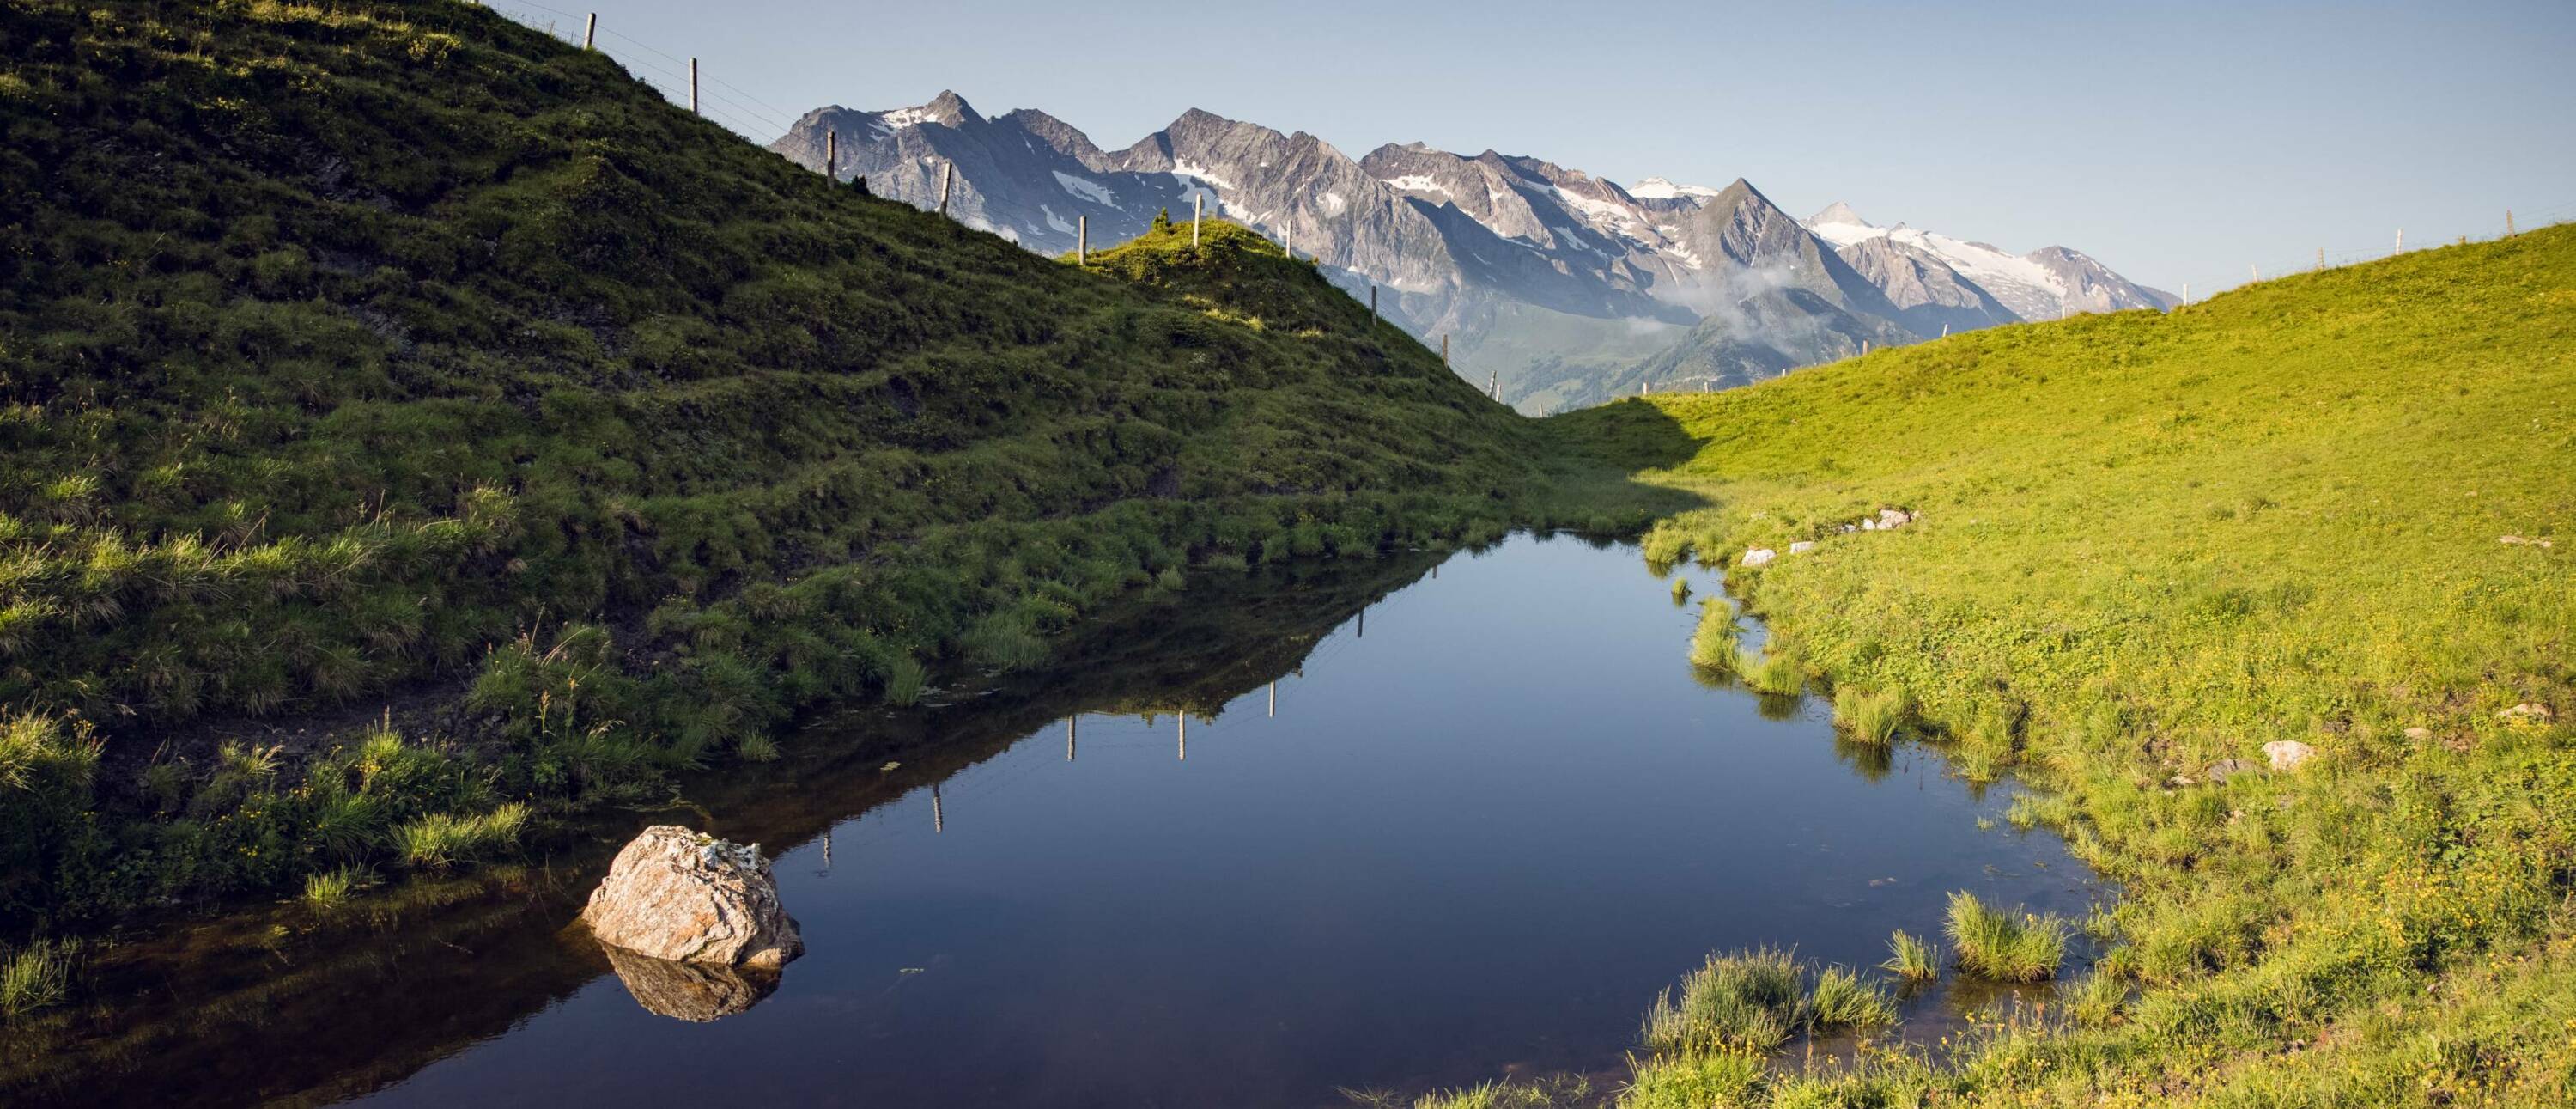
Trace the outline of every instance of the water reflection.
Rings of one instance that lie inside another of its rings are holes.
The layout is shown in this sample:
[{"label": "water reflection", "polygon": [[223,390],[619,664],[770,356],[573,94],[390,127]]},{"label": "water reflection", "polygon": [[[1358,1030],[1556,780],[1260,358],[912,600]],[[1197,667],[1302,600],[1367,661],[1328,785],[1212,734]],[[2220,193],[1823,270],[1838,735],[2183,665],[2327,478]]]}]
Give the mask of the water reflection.
[{"label": "water reflection", "polygon": [[[362,924],[325,926],[293,911],[245,916],[109,955],[116,1007],[63,1017],[0,1061],[0,1100],[76,1088],[88,1099],[167,1104],[322,1103],[367,1094],[383,1104],[673,1102],[705,1099],[1035,1106],[1336,1104],[1340,1085],[1412,1091],[1534,1071],[1613,1073],[1653,993],[1710,950],[1775,942],[1822,961],[1875,964],[1891,928],[1934,931],[1945,891],[1970,888],[1997,903],[2080,914],[2083,876],[2052,839],[1976,829],[1999,810],[1908,747],[1846,750],[1816,702],[1713,688],[1681,656],[1693,622],[1628,547],[1520,539],[1430,579],[1425,556],[1305,567],[1283,577],[1201,575],[1184,597],[1141,602],[1058,653],[1081,664],[953,682],[915,710],[862,709],[809,722],[779,760],[688,786],[689,824],[730,840],[788,845],[775,869],[811,948],[785,981],[708,982],[633,971],[556,937],[619,844],[664,813],[617,813],[539,865],[467,886],[434,912],[373,908]],[[1907,1002],[1908,1035],[1935,1035],[1971,996],[1947,986]],[[1358,635],[1374,605],[1381,635]],[[653,1014],[724,1016],[701,1025]]]},{"label": "water reflection", "polygon": [[659,959],[601,943],[600,949],[628,994],[648,1013],[691,1022],[707,1022],[744,1012],[777,989],[781,972]]}]

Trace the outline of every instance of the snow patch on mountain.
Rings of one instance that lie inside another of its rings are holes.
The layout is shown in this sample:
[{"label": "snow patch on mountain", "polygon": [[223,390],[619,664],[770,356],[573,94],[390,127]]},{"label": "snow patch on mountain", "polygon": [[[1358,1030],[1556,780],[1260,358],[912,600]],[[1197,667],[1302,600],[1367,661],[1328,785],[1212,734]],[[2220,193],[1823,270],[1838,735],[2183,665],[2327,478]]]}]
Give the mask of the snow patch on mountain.
[{"label": "snow patch on mountain", "polygon": [[1078,227],[1073,223],[1068,222],[1053,212],[1050,206],[1041,203],[1040,210],[1047,225],[1058,232],[1070,235],[1078,233]]},{"label": "snow patch on mountain", "polygon": [[1220,189],[1232,189],[1236,187],[1232,181],[1212,173],[1206,168],[1181,159],[1176,158],[1171,172],[1175,177],[1197,180]]},{"label": "snow patch on mountain", "polygon": [[1119,206],[1114,202],[1112,191],[1090,179],[1057,171],[1051,171],[1055,179],[1063,190],[1074,197],[1115,208]]},{"label": "snow patch on mountain", "polygon": [[1713,198],[1720,195],[1720,190],[1694,185],[1679,184],[1659,176],[1651,176],[1638,181],[1627,189],[1630,195],[1643,199]]},{"label": "snow patch on mountain", "polygon": [[1412,174],[1385,179],[1387,185],[1399,191],[1426,193],[1436,193],[1446,196],[1451,192],[1428,174]]}]

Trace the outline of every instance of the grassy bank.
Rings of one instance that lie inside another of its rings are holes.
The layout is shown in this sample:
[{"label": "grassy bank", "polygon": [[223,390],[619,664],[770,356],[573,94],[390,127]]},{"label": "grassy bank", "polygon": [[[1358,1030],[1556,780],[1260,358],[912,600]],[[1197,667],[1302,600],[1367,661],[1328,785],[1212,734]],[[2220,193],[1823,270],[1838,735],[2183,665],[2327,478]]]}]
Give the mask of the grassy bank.
[{"label": "grassy bank", "polygon": [[[289,5],[11,2],[0,36],[0,755],[0,935],[94,926],[143,907],[304,890],[312,875],[444,869],[507,853],[556,814],[604,799],[654,795],[677,769],[778,756],[777,726],[805,707],[854,698],[910,702],[941,668],[1003,669],[1047,658],[1050,641],[1113,597],[1260,563],[1485,539],[1576,501],[1544,498],[1531,430],[1312,272],[1239,227],[1154,236],[1075,267],[811,175],[670,104],[611,62],[464,3]],[[1643,522],[1644,508],[1594,505],[1572,523]]]},{"label": "grassy bank", "polygon": [[[1862,699],[1886,699],[1951,749],[1962,774],[2017,774],[2045,790],[2015,818],[2050,825],[2127,894],[2100,927],[2116,946],[2059,1008],[1990,1032],[1947,1066],[1900,1058],[1840,1075],[1752,1082],[1712,1103],[1891,1104],[1922,1096],[1973,1104],[2562,1105],[2576,1087],[2576,978],[2566,911],[2576,869],[2576,666],[2576,229],[2560,228],[2254,285],[2168,315],[2129,313],[1983,331],[1820,368],[1735,392],[1629,401],[1548,421],[1566,446],[1710,499],[1649,535],[1648,556],[1725,565],[1739,594],[1770,622],[1772,655],[1855,693],[1848,718],[1867,733],[1894,726]],[[2028,976],[2050,951],[2010,954],[2046,921],[2006,930],[1983,907],[1954,921],[1953,942],[2006,948],[1987,969]],[[2296,770],[2268,771],[2267,742],[2306,743],[2317,757]],[[1892,506],[1917,517],[1895,530],[1844,530]],[[1728,642],[1715,636],[1693,652],[1728,665]],[[1751,548],[1784,552],[1760,568],[1740,565]]]}]

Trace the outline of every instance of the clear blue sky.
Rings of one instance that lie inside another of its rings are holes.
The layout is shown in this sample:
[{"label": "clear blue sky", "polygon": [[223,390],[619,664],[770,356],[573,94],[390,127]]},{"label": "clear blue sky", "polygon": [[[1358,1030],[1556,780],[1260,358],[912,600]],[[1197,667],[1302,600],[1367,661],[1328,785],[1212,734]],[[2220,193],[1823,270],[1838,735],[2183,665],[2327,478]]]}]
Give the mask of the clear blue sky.
[{"label": "clear blue sky", "polygon": [[674,64],[636,46],[701,58],[711,91],[763,142],[788,118],[825,102],[875,109],[919,103],[950,87],[987,113],[1043,107],[1114,150],[1194,107],[1322,137],[1355,157],[1387,141],[1540,156],[1626,183],[1650,174],[1717,186],[1742,175],[1797,216],[1843,199],[1875,223],[1904,222],[2021,251],[2058,243],[2086,251],[2138,281],[2195,293],[2329,253],[2383,250],[2402,226],[2411,245],[2498,232],[2509,207],[2521,222],[2576,218],[2576,3],[2066,5],[2062,4],[1636,5],[1520,2],[1416,4],[1338,0],[1117,6],[996,0],[906,4],[667,0],[496,0],[495,6],[547,19],[600,4],[604,46],[634,68]]}]

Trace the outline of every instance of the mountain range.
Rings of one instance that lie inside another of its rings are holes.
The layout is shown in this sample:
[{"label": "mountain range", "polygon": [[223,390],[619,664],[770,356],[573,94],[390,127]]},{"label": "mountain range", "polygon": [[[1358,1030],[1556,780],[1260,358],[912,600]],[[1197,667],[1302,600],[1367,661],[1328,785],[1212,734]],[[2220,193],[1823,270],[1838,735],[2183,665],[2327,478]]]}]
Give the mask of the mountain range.
[{"label": "mountain range", "polygon": [[2176,298],[2130,281],[2081,252],[2055,245],[2024,254],[1903,226],[1877,227],[1839,203],[1804,221],[1790,216],[1744,179],[1716,189],[1648,178],[1629,186],[1537,158],[1388,144],[1355,159],[1321,139],[1192,110],[1125,149],[1105,151],[1074,126],[1032,108],[987,118],[952,91],[921,105],[874,112],[831,106],[806,113],[771,149],[818,171],[833,150],[838,178],[865,177],[870,191],[929,209],[945,199],[954,217],[1044,254],[1071,253],[1083,224],[1095,250],[1141,235],[1159,212],[1186,220],[1196,205],[1286,244],[1356,296],[1376,286],[1386,315],[1432,344],[1451,337],[1454,369],[1526,411],[1559,410],[1649,388],[1730,387],[1811,364],[1964,330],[2080,312],[2169,307]]}]

